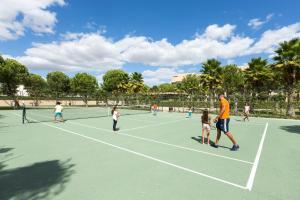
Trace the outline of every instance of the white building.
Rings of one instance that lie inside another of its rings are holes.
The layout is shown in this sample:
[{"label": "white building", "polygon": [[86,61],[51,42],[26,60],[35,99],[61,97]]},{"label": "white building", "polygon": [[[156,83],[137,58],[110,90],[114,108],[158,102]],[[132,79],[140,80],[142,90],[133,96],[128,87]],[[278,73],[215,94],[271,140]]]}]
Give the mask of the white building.
[{"label": "white building", "polygon": [[17,89],[17,94],[15,95],[20,96],[29,96],[28,92],[26,91],[28,90],[26,90],[24,85],[19,85]]}]

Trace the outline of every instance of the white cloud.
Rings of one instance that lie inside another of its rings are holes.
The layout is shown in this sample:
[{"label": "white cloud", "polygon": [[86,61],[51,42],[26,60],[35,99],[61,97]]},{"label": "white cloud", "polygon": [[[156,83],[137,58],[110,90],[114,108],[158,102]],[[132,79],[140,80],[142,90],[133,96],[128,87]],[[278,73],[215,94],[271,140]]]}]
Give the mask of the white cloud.
[{"label": "white cloud", "polygon": [[57,5],[61,6],[65,5],[64,0],[28,0],[24,1],[16,0],[0,0],[0,40],[13,40],[17,39],[25,34],[26,29],[29,29],[35,33],[41,34],[42,33],[52,33],[54,32],[53,28],[57,21],[56,17],[56,13],[47,10],[50,6]]},{"label": "white cloud", "polygon": [[170,82],[172,77],[180,72],[173,68],[160,68],[156,70],[145,70],[142,74],[144,78],[144,82],[149,85],[151,86],[156,85],[158,85],[162,83]]},{"label": "white cloud", "polygon": [[221,40],[225,40],[232,36],[233,32],[234,31],[236,27],[235,25],[227,24],[223,26],[219,26],[216,24],[212,25],[211,25],[206,28],[205,33],[201,36],[203,37],[216,40],[220,39]]},{"label": "white cloud", "polygon": [[44,69],[59,70],[57,69],[72,71],[79,71],[83,70],[87,71],[91,70],[96,70],[101,71],[113,68],[120,68],[124,63],[120,58],[120,53],[114,44],[108,39],[103,36],[96,33],[84,34],[70,34],[70,33],[65,36],[65,40],[59,42],[55,42],[43,44],[39,43],[33,45],[33,47],[25,51],[25,56],[21,56],[16,58],[23,63],[34,69]]},{"label": "white cloud", "polygon": [[261,37],[245,54],[254,54],[265,53],[272,54],[274,50],[278,45],[281,42],[290,40],[294,38],[300,37],[300,23],[296,23],[291,25],[283,27],[279,29],[272,30],[268,30],[263,33]]},{"label": "white cloud", "polygon": [[269,14],[267,15],[265,20],[262,20],[258,18],[251,19],[248,23],[248,27],[249,26],[254,29],[258,29],[259,28],[264,24],[268,22],[273,18],[274,14]]},{"label": "white cloud", "polygon": [[[36,43],[30,48],[26,50],[23,56],[15,58],[32,69],[41,69],[71,71],[75,72],[80,71],[87,71],[104,73],[107,70],[115,68],[121,68],[126,64],[139,64],[161,68],[156,70],[147,70],[143,73],[145,77],[145,81],[150,84],[157,84],[169,80],[172,75],[180,72],[178,68],[188,71],[188,68],[194,67],[199,65],[210,58],[225,59],[230,63],[237,58],[243,56],[265,53],[269,55],[277,47],[278,43],[285,40],[289,40],[295,37],[300,37],[300,22],[277,29],[265,31],[259,39],[256,39],[244,36],[240,36],[234,32],[235,26],[231,25],[218,26],[214,25],[208,27],[203,34],[198,34],[192,39],[188,40],[184,40],[177,44],[173,44],[165,38],[156,41],[143,36],[127,36],[116,41],[107,37],[100,32],[90,33],[70,33],[63,34],[60,40],[49,43]],[[218,32],[208,35],[214,29]]]}]

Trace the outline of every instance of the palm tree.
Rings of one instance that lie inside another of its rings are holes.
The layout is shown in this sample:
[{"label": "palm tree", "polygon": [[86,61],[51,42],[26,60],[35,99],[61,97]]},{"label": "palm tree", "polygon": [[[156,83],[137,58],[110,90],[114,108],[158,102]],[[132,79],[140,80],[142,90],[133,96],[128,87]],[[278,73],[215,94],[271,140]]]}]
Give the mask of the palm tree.
[{"label": "palm tree", "polygon": [[253,97],[254,97],[258,94],[265,91],[269,91],[269,86],[270,86],[273,79],[273,74],[271,69],[268,65],[268,63],[266,59],[258,58],[252,58],[248,65],[250,67],[245,70],[245,80],[247,89],[251,92]]},{"label": "palm tree", "polygon": [[130,80],[133,81],[141,83],[143,82],[143,78],[142,74],[137,72],[133,72],[130,76]]},{"label": "palm tree", "polygon": [[276,56],[273,58],[275,62],[274,64],[274,68],[280,72],[282,81],[284,86],[284,89],[287,95],[287,113],[286,113],[288,117],[293,117],[295,116],[295,112],[293,106],[293,97],[295,90],[297,82],[300,80],[300,38],[296,38],[279,44],[279,49],[275,50]]},{"label": "palm tree", "polygon": [[214,59],[210,59],[203,63],[202,70],[199,71],[202,72],[202,73],[200,77],[200,82],[203,88],[205,88],[208,90],[210,102],[210,109],[214,109],[214,97],[216,93],[222,86],[222,69],[221,64],[218,60]]}]

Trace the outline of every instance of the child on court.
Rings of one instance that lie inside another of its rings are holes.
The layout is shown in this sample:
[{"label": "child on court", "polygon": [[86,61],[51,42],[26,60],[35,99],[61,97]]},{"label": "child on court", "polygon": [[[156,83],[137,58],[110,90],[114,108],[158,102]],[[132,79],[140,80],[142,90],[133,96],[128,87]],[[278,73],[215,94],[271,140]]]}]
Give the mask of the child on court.
[{"label": "child on court", "polygon": [[113,117],[113,131],[118,131],[118,129],[116,127],[118,119],[120,115],[120,113],[118,111],[116,106],[114,106],[111,112],[111,113]]},{"label": "child on court", "polygon": [[63,122],[64,120],[62,112],[63,112],[63,105],[62,107],[60,102],[57,102],[55,107],[54,110],[54,122],[58,122],[57,118],[61,119],[59,121]]},{"label": "child on court", "polygon": [[192,113],[193,111],[191,107],[189,107],[188,114],[188,118],[191,118],[192,117]]},{"label": "child on court", "polygon": [[202,144],[206,143],[205,142],[205,134],[206,132],[207,140],[207,144],[210,145],[210,138],[211,122],[211,118],[208,112],[208,110],[204,110],[203,113],[202,118],[201,116],[202,126]]},{"label": "child on court", "polygon": [[153,104],[152,111],[154,116],[156,116],[158,111],[158,105],[157,104]]},{"label": "child on court", "polygon": [[247,119],[249,122],[250,109],[250,107],[247,102],[244,108],[244,117],[243,121],[245,121]]}]

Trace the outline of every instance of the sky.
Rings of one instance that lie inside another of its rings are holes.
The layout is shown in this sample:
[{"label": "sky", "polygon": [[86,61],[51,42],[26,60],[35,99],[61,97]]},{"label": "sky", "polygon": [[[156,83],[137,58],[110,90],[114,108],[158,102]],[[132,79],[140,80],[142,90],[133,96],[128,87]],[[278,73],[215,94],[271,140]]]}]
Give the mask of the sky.
[{"label": "sky", "polygon": [[142,73],[146,83],[150,85],[156,85],[170,81],[172,76],[179,73],[199,73],[202,63],[208,59],[215,58],[221,61],[223,65],[234,63],[242,67],[254,57],[261,57],[272,62],[274,51],[280,42],[300,36],[300,0],[294,0],[176,0],[96,0],[0,0],[0,53],[3,57],[15,59],[27,66],[32,73],[37,73],[43,76],[52,71],[62,71],[71,76],[79,72],[87,72],[95,75],[100,83],[104,73],[111,69],[122,69],[130,73],[135,71]]}]

